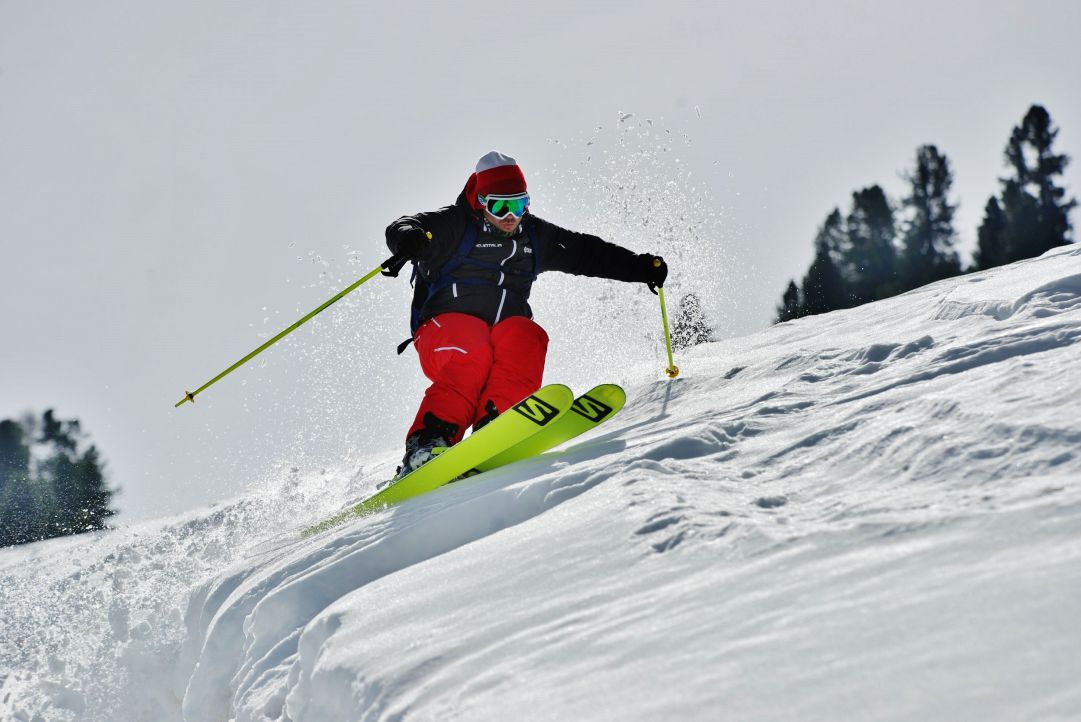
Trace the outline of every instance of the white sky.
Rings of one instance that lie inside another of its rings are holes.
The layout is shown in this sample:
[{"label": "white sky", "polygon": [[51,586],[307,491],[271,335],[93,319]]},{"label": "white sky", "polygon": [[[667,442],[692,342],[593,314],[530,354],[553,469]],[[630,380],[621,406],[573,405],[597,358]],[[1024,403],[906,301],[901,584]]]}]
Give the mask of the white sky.
[{"label": "white sky", "polygon": [[[414,359],[393,357],[406,312],[403,284],[381,286],[265,357],[265,366],[221,382],[196,409],[171,407],[185,388],[197,386],[275,332],[383,259],[382,228],[397,216],[453,201],[477,156],[496,147],[520,159],[536,197],[572,208],[577,191],[545,185],[582,154],[598,126],[611,129],[620,111],[656,121],[684,138],[680,158],[725,225],[717,242],[738,267],[718,269],[728,284],[721,335],[742,335],[767,325],[786,281],[805,272],[815,230],[834,206],[846,208],[852,190],[878,182],[897,198],[918,144],[934,142],[953,162],[961,241],[971,248],[983,205],[997,187],[1007,135],[1033,101],[1045,104],[1059,128],[1058,150],[1081,156],[1081,4],[1074,2],[773,2],[437,3],[135,2],[0,2],[0,302],[5,311],[0,347],[0,418],[49,407],[81,421],[107,457],[127,520],[175,512],[234,494],[268,463],[292,463],[284,448],[305,449],[295,463],[323,464],[345,444],[389,447],[414,409],[420,382]],[[378,371],[359,379],[348,353],[354,351]],[[539,213],[587,232],[578,214]],[[352,324],[334,346],[325,337],[348,317]],[[665,249],[636,238],[620,241],[640,251]],[[1076,161],[1066,179],[1073,195],[1081,185]]]}]

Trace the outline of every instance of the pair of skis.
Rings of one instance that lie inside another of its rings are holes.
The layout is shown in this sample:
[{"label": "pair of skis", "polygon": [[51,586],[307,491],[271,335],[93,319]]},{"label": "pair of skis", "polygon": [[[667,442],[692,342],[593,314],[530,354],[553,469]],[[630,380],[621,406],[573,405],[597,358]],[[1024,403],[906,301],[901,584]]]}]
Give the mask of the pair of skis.
[{"label": "pair of skis", "polygon": [[614,416],[625,404],[626,396],[622,388],[613,384],[601,384],[576,399],[568,386],[553,384],[544,387],[506,411],[478,431],[396,482],[339,514],[304,530],[302,536],[311,536],[351,519],[369,514],[410,498],[426,493],[466,474],[481,473],[542,453],[594,428]]}]

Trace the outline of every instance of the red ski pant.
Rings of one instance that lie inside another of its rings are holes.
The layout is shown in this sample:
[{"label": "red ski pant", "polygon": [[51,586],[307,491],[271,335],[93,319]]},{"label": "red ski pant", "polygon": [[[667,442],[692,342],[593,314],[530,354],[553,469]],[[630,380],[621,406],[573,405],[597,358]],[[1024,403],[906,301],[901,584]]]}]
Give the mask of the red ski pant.
[{"label": "red ski pant", "polygon": [[540,388],[549,337],[540,326],[525,317],[510,317],[492,327],[479,318],[461,313],[445,313],[428,320],[418,329],[414,342],[423,371],[432,384],[427,390],[408,436],[424,428],[426,415],[430,414],[458,428],[453,438],[447,440],[452,444],[460,441],[467,427],[487,418],[493,412],[500,413]]}]

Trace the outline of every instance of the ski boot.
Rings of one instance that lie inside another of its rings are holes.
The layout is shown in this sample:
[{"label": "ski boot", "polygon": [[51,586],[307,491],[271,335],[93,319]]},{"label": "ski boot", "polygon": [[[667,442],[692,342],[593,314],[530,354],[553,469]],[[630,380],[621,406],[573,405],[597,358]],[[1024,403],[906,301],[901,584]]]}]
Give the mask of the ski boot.
[{"label": "ski boot", "polygon": [[447,440],[441,437],[430,437],[426,438],[420,433],[409,438],[406,443],[406,452],[401,465],[397,469],[394,481],[401,479],[447,449],[450,445]]},{"label": "ski boot", "polygon": [[451,446],[450,440],[456,436],[458,427],[453,424],[443,421],[429,412],[425,416],[423,420],[424,426],[408,437],[406,441],[406,451],[402,463],[397,469],[395,476],[390,482],[397,482]]}]

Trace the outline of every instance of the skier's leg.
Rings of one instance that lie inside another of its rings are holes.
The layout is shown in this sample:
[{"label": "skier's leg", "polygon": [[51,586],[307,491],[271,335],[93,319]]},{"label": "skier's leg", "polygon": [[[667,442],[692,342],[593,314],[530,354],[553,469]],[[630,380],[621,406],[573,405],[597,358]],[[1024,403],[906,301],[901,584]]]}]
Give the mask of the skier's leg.
[{"label": "skier's leg", "polygon": [[487,380],[492,364],[492,349],[489,326],[481,319],[461,313],[440,314],[423,324],[416,334],[414,342],[424,373],[433,382],[426,392],[414,422],[408,432],[407,439],[420,431],[433,437],[441,437],[453,444],[458,442],[475,417],[478,400]]},{"label": "skier's leg", "polygon": [[486,385],[481,393],[474,421],[474,428],[479,428],[512,405],[540,388],[549,338],[545,331],[533,321],[524,317],[511,317],[497,324],[491,331],[491,339],[493,350],[493,361]]}]

